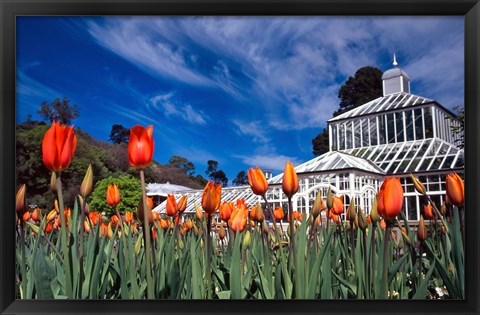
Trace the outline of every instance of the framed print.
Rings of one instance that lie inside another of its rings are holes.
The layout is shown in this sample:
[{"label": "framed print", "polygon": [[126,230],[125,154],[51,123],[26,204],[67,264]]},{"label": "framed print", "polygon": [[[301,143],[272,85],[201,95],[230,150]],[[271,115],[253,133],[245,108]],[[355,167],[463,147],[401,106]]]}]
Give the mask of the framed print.
[{"label": "framed print", "polygon": [[476,184],[478,180],[476,140],[478,136],[480,7],[477,1],[372,2],[282,1],[257,2],[159,1],[48,2],[32,1],[2,1],[1,178],[0,199],[5,209],[1,232],[1,313],[140,313],[273,312],[326,313],[379,312],[472,314],[479,312],[476,244],[479,239]]}]

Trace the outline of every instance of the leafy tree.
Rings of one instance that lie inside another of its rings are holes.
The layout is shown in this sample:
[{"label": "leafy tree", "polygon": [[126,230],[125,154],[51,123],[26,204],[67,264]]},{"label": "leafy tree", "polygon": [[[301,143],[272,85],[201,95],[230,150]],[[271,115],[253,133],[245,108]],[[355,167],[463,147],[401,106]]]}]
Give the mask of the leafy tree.
[{"label": "leafy tree", "polygon": [[195,171],[195,167],[193,163],[188,160],[187,158],[175,155],[170,158],[168,165],[174,167],[182,169],[185,173],[189,175],[193,175]]},{"label": "leafy tree", "polygon": [[111,132],[108,140],[115,144],[128,143],[129,139],[130,131],[131,130],[127,128],[120,124],[113,124],[112,127]]},{"label": "leafy tree", "polygon": [[314,156],[318,156],[329,151],[329,136],[328,129],[324,128],[322,132],[317,135],[316,137],[312,139],[313,152]]},{"label": "leafy tree", "polygon": [[239,186],[246,185],[250,182],[248,182],[248,177],[245,171],[241,170],[237,175],[236,178],[232,180],[233,185]]},{"label": "leafy tree", "polygon": [[[464,111],[464,107],[457,106],[453,106],[453,111],[458,115],[455,117],[451,117],[450,120],[452,122],[451,129],[453,136],[459,138],[456,140],[456,144],[458,148],[463,149],[464,147],[464,116],[465,112]],[[457,125],[453,125],[454,121],[455,122],[459,123]]]},{"label": "leafy tree", "polygon": [[224,188],[228,185],[228,179],[225,174],[222,170],[218,170],[218,166],[219,164],[217,161],[213,160],[208,160],[207,165],[208,163],[208,167],[206,173],[210,179],[214,181],[216,184],[221,183]]},{"label": "leafy tree", "polygon": [[141,185],[140,180],[128,175],[122,175],[118,177],[113,177],[111,176],[98,182],[97,183],[90,199],[89,203],[91,211],[104,212],[110,215],[115,213],[115,210],[107,204],[106,199],[107,188],[109,184],[117,184],[120,192],[120,202],[117,206],[120,213],[124,213],[127,211],[136,211],[138,205],[141,197]]},{"label": "leafy tree", "polygon": [[382,74],[381,70],[375,67],[370,66],[366,66],[357,70],[353,78],[350,76],[340,89],[338,96],[341,100],[339,106],[341,108],[332,115],[337,116],[342,113],[364,104],[378,97],[382,96],[382,79],[381,81]]},{"label": "leafy tree", "polygon": [[[340,99],[339,109],[333,113],[334,117],[355,108],[381,96],[382,96],[382,73],[380,69],[370,66],[367,66],[357,69],[354,76],[350,76],[344,84],[340,88],[338,96]],[[329,148],[329,140],[328,129],[324,128],[319,134],[312,139],[312,151],[315,156],[328,152]]]},{"label": "leafy tree", "polygon": [[70,106],[70,101],[65,96],[61,101],[58,97],[50,104],[44,101],[41,105],[41,107],[38,111],[38,114],[46,121],[50,123],[54,120],[58,121],[62,124],[66,125],[70,125],[75,118],[79,116],[79,110],[76,104]]}]

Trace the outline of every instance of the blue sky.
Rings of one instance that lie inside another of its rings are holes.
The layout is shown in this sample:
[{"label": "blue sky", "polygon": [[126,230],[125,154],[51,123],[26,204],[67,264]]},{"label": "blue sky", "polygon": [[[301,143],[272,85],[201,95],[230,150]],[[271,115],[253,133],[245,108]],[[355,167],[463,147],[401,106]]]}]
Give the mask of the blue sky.
[{"label": "blue sky", "polygon": [[368,65],[377,67],[384,71],[391,68],[393,52],[397,57],[398,63],[411,77],[411,93],[435,99],[447,108],[464,104],[464,17],[444,17],[17,17],[16,92],[16,111],[17,123],[25,121],[29,115],[39,121],[37,111],[42,102],[66,97],[79,106],[80,115],[73,123],[100,140],[108,140],[112,124],[121,124],[128,128],[137,124],[154,126],[155,151],[153,159],[166,164],[172,155],[184,156],[195,164],[197,174],[205,175],[208,159],[216,160],[231,181],[242,170],[255,166],[274,170],[274,174],[281,172],[288,159],[295,165],[313,158],[311,141],[326,125],[326,121],[339,106],[338,90],[348,77],[353,75],[358,68]]}]

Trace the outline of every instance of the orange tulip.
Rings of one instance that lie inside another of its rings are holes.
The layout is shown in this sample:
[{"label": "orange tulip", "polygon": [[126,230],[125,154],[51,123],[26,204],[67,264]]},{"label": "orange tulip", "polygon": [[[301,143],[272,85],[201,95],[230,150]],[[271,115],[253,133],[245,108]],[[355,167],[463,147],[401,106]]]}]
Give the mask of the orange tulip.
[{"label": "orange tulip", "polygon": [[25,222],[29,221],[31,217],[31,213],[27,211],[27,213],[26,211],[23,215],[23,221]]},{"label": "orange tulip", "polygon": [[126,212],[125,215],[125,222],[129,223],[132,222],[133,222],[133,212]]},{"label": "orange tulip", "polygon": [[54,220],[58,213],[55,209],[52,209],[47,215],[47,220],[48,222]]},{"label": "orange tulip", "polygon": [[260,203],[257,203],[257,206],[253,207],[251,213],[252,213],[251,216],[252,220],[253,220],[260,223],[264,221],[265,219],[265,217],[262,209]]},{"label": "orange tulip", "polygon": [[220,219],[226,222],[230,219],[231,215],[235,208],[234,203],[232,202],[225,202],[221,204],[219,211],[220,215]]},{"label": "orange tulip", "polygon": [[17,192],[16,197],[16,211],[20,218],[27,210],[26,198],[25,197],[26,186],[24,183]]},{"label": "orange tulip", "polygon": [[168,216],[175,216],[177,213],[177,207],[175,198],[173,194],[168,194],[167,197],[167,201],[166,205],[165,212]]},{"label": "orange tulip", "polygon": [[165,230],[169,228],[169,222],[167,220],[163,219],[160,218],[159,223],[160,227]]},{"label": "orange tulip", "polygon": [[333,196],[333,205],[331,211],[333,214],[337,215],[341,215],[344,211],[344,205],[343,201],[344,195],[343,195],[339,197],[335,196]]},{"label": "orange tulip", "polygon": [[111,216],[111,223],[114,227],[117,226],[120,228],[121,226],[121,219],[115,214]]},{"label": "orange tulip", "polygon": [[455,173],[451,173],[446,176],[446,192],[448,199],[449,202],[454,205],[459,206],[459,207],[464,205],[464,183],[460,176],[459,175]]},{"label": "orange tulip", "polygon": [[85,219],[84,224],[84,229],[86,233],[90,233],[90,224],[87,219],[86,221]]},{"label": "orange tulip", "polygon": [[157,230],[156,229],[152,227],[152,237],[153,239],[157,239]]},{"label": "orange tulip", "polygon": [[193,227],[193,221],[190,219],[188,219],[185,223],[187,228],[190,229],[194,228]]},{"label": "orange tulip", "polygon": [[250,168],[248,171],[248,178],[250,186],[254,194],[257,195],[261,196],[265,195],[265,194],[268,189],[268,183],[262,170],[257,166],[254,170],[254,168]]},{"label": "orange tulip", "polygon": [[404,195],[403,189],[399,178],[393,177],[387,177],[380,188],[379,197],[377,208],[378,211],[382,217],[389,221],[393,220],[401,211],[402,207],[403,207]]},{"label": "orange tulip", "polygon": [[93,225],[96,225],[101,222],[101,217],[100,213],[91,211],[93,212],[91,212],[88,213],[88,216]]},{"label": "orange tulip", "polygon": [[200,208],[197,203],[194,203],[195,208],[196,216],[198,220],[202,220],[203,218],[203,212]]},{"label": "orange tulip", "polygon": [[282,208],[283,207],[277,206],[276,206],[274,210],[274,216],[275,220],[280,221],[284,218],[284,212]]},{"label": "orange tulip", "polygon": [[185,196],[182,196],[177,204],[177,209],[178,213],[182,214],[186,209],[187,203],[187,196],[183,195]]},{"label": "orange tulip", "polygon": [[386,228],[386,224],[385,219],[382,218],[381,222],[380,220],[380,226],[382,230],[385,230]]},{"label": "orange tulip", "polygon": [[427,238],[427,230],[425,226],[423,216],[421,216],[420,219],[417,231],[417,236],[420,241],[425,241]]},{"label": "orange tulip", "polygon": [[117,206],[120,201],[120,195],[119,190],[117,184],[109,184],[107,188],[107,192],[106,199],[108,205],[112,207],[113,207]]},{"label": "orange tulip", "polygon": [[143,169],[150,165],[153,157],[154,148],[153,131],[153,126],[149,125],[146,129],[138,124],[130,129],[130,136],[128,146],[128,156],[130,165],[137,169]]},{"label": "orange tulip", "polygon": [[222,225],[224,224],[222,224],[219,230],[219,231],[218,235],[220,240],[223,240],[224,239],[226,235],[224,226]]},{"label": "orange tulip", "polygon": [[239,206],[241,207],[236,207],[232,214],[230,219],[228,223],[230,227],[235,234],[238,230],[238,232],[242,232],[245,229],[247,222],[248,211],[244,205]]},{"label": "orange tulip", "polygon": [[153,204],[153,197],[148,197],[146,198],[147,206],[148,206],[150,210],[152,210],[154,205]]},{"label": "orange tulip", "polygon": [[426,219],[431,220],[434,218],[433,212],[432,209],[432,205],[430,204],[426,204],[428,205],[424,205],[423,210],[424,214]]},{"label": "orange tulip", "polygon": [[43,164],[50,170],[56,172],[62,171],[69,166],[73,158],[76,148],[77,142],[77,138],[73,130],[73,126],[68,127],[57,122],[53,121],[52,125],[45,134],[42,143]]},{"label": "orange tulip", "polygon": [[36,207],[33,211],[32,216],[32,220],[33,220],[37,222],[41,221],[40,220],[41,214],[41,209],[37,208]]},{"label": "orange tulip", "polygon": [[298,191],[299,185],[298,178],[295,170],[291,162],[287,161],[284,171],[282,182],[282,187],[283,191],[288,198],[292,198],[293,195]]},{"label": "orange tulip", "polygon": [[53,229],[53,222],[48,222],[45,228],[45,232],[47,233],[51,233]]},{"label": "orange tulip", "polygon": [[205,187],[202,196],[202,207],[205,212],[206,212],[207,216],[211,216],[213,213],[219,209],[221,200],[221,184],[217,184],[217,185],[212,181],[208,181],[208,182]]}]

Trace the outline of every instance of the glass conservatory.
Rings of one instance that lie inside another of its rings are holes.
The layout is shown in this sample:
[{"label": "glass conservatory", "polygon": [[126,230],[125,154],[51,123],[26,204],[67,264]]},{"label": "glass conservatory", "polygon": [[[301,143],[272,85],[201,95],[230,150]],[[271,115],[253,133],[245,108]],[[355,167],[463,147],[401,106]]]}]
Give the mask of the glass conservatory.
[{"label": "glass conservatory", "polygon": [[[344,195],[345,208],[349,203],[351,197],[366,213],[370,211],[374,197],[385,177],[392,176],[400,177],[405,191],[404,214],[410,220],[418,220],[422,206],[426,202],[415,190],[408,176],[409,172],[418,177],[425,185],[430,196],[439,206],[443,201],[445,190],[445,177],[450,172],[464,173],[464,151],[455,145],[461,135],[452,134],[452,126],[458,126],[457,122],[451,120],[455,115],[436,101],[410,93],[410,79],[406,73],[398,67],[395,60],[394,67],[383,74],[383,96],[328,120],[329,140],[330,151],[295,167],[299,180],[299,191],[292,199],[294,209],[308,214],[318,193],[325,200],[329,186],[336,195]],[[267,199],[275,206],[279,205],[287,209],[287,197],[283,194],[281,185],[283,173],[270,178]],[[245,198],[250,206],[261,200],[253,194],[248,186],[223,189],[222,201],[233,201],[238,198]],[[195,212],[193,202],[201,203],[201,191],[192,191],[185,193],[190,197],[187,211]],[[158,206],[158,211],[164,211],[165,203]]]}]

